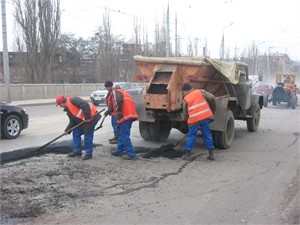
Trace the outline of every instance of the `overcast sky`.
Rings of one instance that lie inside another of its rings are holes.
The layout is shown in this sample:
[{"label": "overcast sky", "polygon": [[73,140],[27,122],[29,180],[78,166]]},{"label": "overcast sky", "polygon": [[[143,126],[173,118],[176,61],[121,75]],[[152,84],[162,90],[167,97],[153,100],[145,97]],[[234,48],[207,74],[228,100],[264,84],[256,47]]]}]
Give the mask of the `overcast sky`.
[{"label": "overcast sky", "polygon": [[[129,40],[132,36],[133,32],[133,21],[137,16],[146,25],[150,35],[149,38],[153,38],[153,32],[155,28],[155,23],[162,23],[163,19],[163,12],[166,12],[168,3],[170,7],[170,37],[174,47],[175,31],[175,16],[177,13],[177,33],[183,40],[198,38],[201,46],[206,39],[211,57],[219,57],[220,44],[223,32],[225,39],[225,49],[230,48],[231,57],[235,51],[240,52],[252,43],[255,42],[258,46],[260,53],[268,52],[273,53],[277,52],[282,53],[287,53],[293,60],[300,60],[300,0],[182,0],[152,0],[154,1],[137,0],[61,0],[62,17],[61,18],[62,32],[68,32],[86,38],[95,35],[96,28],[102,24],[102,19],[105,8],[109,9],[112,28],[114,34],[121,34]],[[7,1],[7,13],[9,48],[12,49],[12,41],[14,37],[11,10],[11,0]]]}]

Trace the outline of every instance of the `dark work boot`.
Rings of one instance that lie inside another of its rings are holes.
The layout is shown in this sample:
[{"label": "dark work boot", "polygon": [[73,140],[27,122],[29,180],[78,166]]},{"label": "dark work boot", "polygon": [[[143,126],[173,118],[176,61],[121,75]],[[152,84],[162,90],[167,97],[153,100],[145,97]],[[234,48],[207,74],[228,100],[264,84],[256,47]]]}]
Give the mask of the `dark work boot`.
[{"label": "dark work boot", "polygon": [[131,157],[127,155],[123,155],[122,158],[128,160],[137,160],[137,156]]},{"label": "dark work boot", "polygon": [[215,160],[214,153],[212,149],[211,149],[207,152],[209,152],[209,154],[207,158],[209,160],[213,160],[211,161]]},{"label": "dark work boot", "polygon": [[114,137],[110,139],[109,138],[109,143],[112,144],[117,144],[118,142],[118,135],[114,134]]},{"label": "dark work boot", "polygon": [[84,155],[86,156],[82,157],[82,160],[87,160],[92,159],[92,155]]},{"label": "dark work boot", "polygon": [[114,151],[110,153],[112,154],[111,155],[115,156],[122,157],[123,153],[119,153],[118,151]]},{"label": "dark work boot", "polygon": [[81,157],[82,155],[82,153],[77,153],[71,152],[73,153],[69,153],[68,156],[69,157],[73,157],[71,158],[76,157]]},{"label": "dark work boot", "polygon": [[115,135],[113,138],[109,139],[109,142],[114,140],[115,139],[116,139]]},{"label": "dark work boot", "polygon": [[185,151],[187,152],[183,155],[182,159],[189,161],[192,161],[192,155],[191,151]]},{"label": "dark work boot", "polygon": [[118,142],[118,140],[115,136],[114,138],[109,140],[109,143],[112,144],[117,144]]}]

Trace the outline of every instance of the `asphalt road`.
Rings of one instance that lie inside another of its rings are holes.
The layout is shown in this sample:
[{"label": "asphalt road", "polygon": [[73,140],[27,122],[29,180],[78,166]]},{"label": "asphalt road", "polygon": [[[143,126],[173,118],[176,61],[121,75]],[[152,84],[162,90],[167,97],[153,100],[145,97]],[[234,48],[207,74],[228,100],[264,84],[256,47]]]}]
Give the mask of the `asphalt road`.
[{"label": "asphalt road", "polygon": [[[56,107],[53,104],[51,105],[23,106],[26,110],[29,115],[29,127],[22,131],[21,135],[15,140],[8,140],[4,139],[0,141],[0,152],[7,152],[26,148],[43,146],[45,144],[49,142],[62,134],[68,123],[68,118],[65,113],[60,107]],[[103,127],[95,132],[94,140],[95,144],[109,144],[108,139],[113,138],[112,128],[110,122],[111,117],[107,116],[104,121]],[[138,131],[138,122],[134,122],[132,130],[132,138],[138,145],[141,141],[141,145],[145,145],[141,138]],[[72,139],[72,135],[68,135],[60,138],[56,142],[68,141]],[[160,144],[154,143],[149,143],[149,146],[160,146]],[[104,108],[104,106],[98,106],[99,110]],[[176,141],[170,137],[170,141]],[[173,131],[175,134],[180,132]],[[104,118],[102,116],[101,120]],[[99,125],[101,121],[99,121]]]},{"label": "asphalt road", "polygon": [[[2,203],[4,207],[2,209],[3,215],[9,215],[10,219],[1,221],[5,224],[13,224],[12,222],[31,224],[300,224],[299,186],[300,170],[299,158],[300,140],[300,108],[288,109],[283,105],[271,106],[262,110],[261,122],[258,132],[248,133],[245,121],[236,121],[236,129],[234,142],[231,148],[226,150],[216,150],[216,161],[211,162],[206,159],[207,154],[200,137],[194,150],[195,159],[190,163],[179,158],[171,160],[166,158],[145,159],[141,158],[134,162],[111,156],[108,151],[111,147],[106,140],[112,135],[109,120],[105,121],[103,129],[98,130],[94,141],[103,145],[95,149],[95,157],[87,162],[67,159],[65,155],[49,155],[44,157],[28,159],[18,162],[5,164],[1,169],[2,189],[5,193]],[[26,107],[31,116],[29,127],[15,143],[8,141],[1,142],[1,148],[20,147],[43,144],[61,133],[68,120],[60,108],[44,107]],[[132,138],[134,146],[149,146],[153,147],[161,145],[143,141],[139,136],[136,122],[132,130]],[[174,143],[183,136],[179,132],[173,131],[168,142]]]}]

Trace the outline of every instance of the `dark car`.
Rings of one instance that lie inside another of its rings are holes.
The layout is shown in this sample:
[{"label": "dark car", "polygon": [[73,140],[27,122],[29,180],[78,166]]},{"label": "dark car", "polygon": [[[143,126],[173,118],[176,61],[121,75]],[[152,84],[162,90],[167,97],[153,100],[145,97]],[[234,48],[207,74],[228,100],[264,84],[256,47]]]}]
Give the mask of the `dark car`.
[{"label": "dark car", "polygon": [[22,130],[28,128],[29,118],[28,114],[25,111],[22,107],[10,103],[0,102],[1,114],[1,138],[12,139],[13,139],[17,138],[20,134]]}]

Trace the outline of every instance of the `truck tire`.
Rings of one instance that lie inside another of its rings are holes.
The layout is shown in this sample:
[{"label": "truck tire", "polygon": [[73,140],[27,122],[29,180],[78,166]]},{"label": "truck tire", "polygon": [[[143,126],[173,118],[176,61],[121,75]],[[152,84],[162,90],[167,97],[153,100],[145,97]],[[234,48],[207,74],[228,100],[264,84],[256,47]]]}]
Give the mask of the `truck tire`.
[{"label": "truck tire", "polygon": [[150,126],[150,122],[139,121],[139,131],[142,138],[147,141],[150,140],[151,140],[150,132],[149,127]]},{"label": "truck tire", "polygon": [[259,125],[260,119],[260,108],[259,104],[256,103],[256,104],[252,106],[251,113],[252,117],[247,119],[247,128],[249,132],[253,132],[257,131]]},{"label": "truck tire", "polygon": [[228,110],[227,113],[225,121],[225,131],[213,131],[213,138],[215,146],[216,147],[222,149],[228,149],[231,145],[233,141],[234,137],[235,124],[234,123],[234,118],[233,114],[231,110]]},{"label": "truck tire", "polygon": [[267,94],[263,95],[263,105],[264,107],[268,107],[268,102],[269,96],[270,95]]},{"label": "truck tire", "polygon": [[[286,99],[286,93],[285,89],[281,86],[277,86],[273,89],[272,93],[273,99],[273,105],[277,105],[276,104],[276,103],[280,104],[280,102]],[[275,104],[274,103],[275,100]]]},{"label": "truck tire", "polygon": [[166,140],[169,136],[171,129],[171,125],[169,122],[159,121],[155,121],[154,123],[150,123],[149,126],[150,136],[152,141],[162,142]]},{"label": "truck tire", "polygon": [[297,105],[297,102],[298,100],[296,95],[293,95],[292,98],[291,103],[292,103],[291,107],[292,105],[292,109],[295,109]]}]

